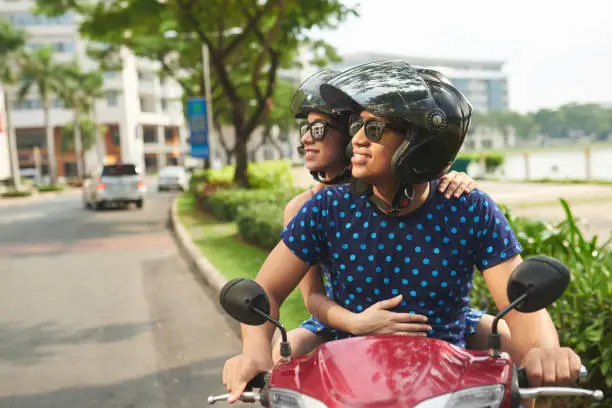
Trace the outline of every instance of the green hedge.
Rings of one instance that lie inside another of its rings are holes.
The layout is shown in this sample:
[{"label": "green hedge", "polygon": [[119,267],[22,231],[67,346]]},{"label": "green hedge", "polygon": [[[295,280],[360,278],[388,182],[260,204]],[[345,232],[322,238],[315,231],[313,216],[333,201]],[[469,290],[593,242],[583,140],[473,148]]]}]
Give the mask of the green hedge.
[{"label": "green hedge", "polygon": [[218,219],[226,221],[235,220],[238,215],[240,208],[249,205],[262,204],[261,208],[268,213],[273,212],[272,208],[281,207],[281,214],[285,204],[292,198],[304,190],[297,188],[287,188],[265,189],[253,190],[236,188],[234,189],[220,190],[213,194],[208,201],[208,205],[212,212]]},{"label": "green hedge", "polygon": [[[512,216],[505,206],[500,207],[517,233],[518,238],[524,248],[523,258],[541,254],[553,256],[565,263],[570,269],[572,273],[571,283],[563,296],[548,309],[559,333],[561,344],[573,348],[581,356],[583,364],[588,368],[590,378],[589,387],[604,389],[612,387],[612,298],[612,254],[609,241],[600,244],[597,237],[587,240],[578,226],[567,202],[561,199],[561,203],[566,213],[566,219],[556,225]],[[476,273],[473,288],[470,294],[474,307],[485,308],[491,313],[495,313],[496,309],[480,274]],[[579,405],[579,401],[573,400],[571,407],[588,406],[590,404]],[[611,407],[612,403],[604,406]]]},{"label": "green hedge", "polygon": [[236,220],[239,233],[245,241],[267,250],[273,249],[279,241],[283,226],[283,214],[284,204],[277,202],[268,203],[266,202],[255,202],[244,206],[239,209],[238,215]]},{"label": "green hedge", "polygon": [[[249,163],[247,169],[247,175],[250,189],[273,189],[282,187],[287,188],[292,187],[293,182],[291,162],[287,160],[278,160],[274,161],[269,161]],[[203,190],[203,184],[207,183],[215,185],[231,185],[233,181],[235,169],[234,165],[229,165],[218,169],[210,169],[197,171],[192,175],[191,180],[190,191],[197,195]]]},{"label": "green hedge", "polygon": [[29,190],[22,190],[18,191],[14,190],[15,191],[10,191],[2,193],[0,197],[7,198],[14,198],[31,196],[32,192]]},{"label": "green hedge", "polygon": [[[503,153],[495,152],[485,152],[485,167],[487,172],[493,172],[505,162],[505,156]],[[470,162],[480,162],[481,153],[477,152],[462,152],[457,156],[457,160],[466,160]]]},{"label": "green hedge", "polygon": [[64,190],[66,188],[62,185],[47,185],[43,186],[39,186],[38,189],[39,192],[59,192]]}]

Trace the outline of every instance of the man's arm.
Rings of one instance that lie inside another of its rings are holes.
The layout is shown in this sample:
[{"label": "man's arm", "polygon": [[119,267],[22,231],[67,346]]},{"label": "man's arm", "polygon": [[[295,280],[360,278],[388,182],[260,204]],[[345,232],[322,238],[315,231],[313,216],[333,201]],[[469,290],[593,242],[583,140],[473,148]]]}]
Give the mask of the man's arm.
[{"label": "man's arm", "polygon": [[[512,334],[511,356],[516,363],[521,362],[529,350],[535,347],[559,347],[558,335],[553,323],[547,311],[545,309],[532,313],[521,313],[515,310],[510,311],[504,318],[508,325]],[[523,262],[519,254],[504,262],[482,271],[484,279],[498,309],[502,310],[510,303],[507,297],[507,284],[514,269]]]},{"label": "man's arm", "polygon": [[[580,358],[571,349],[560,347],[557,332],[547,310],[542,310],[532,313],[523,313],[513,310],[504,317],[511,331],[512,343],[509,351],[514,361],[525,368],[532,386],[572,384],[577,379],[580,368]],[[475,240],[473,248],[476,264],[481,272],[496,304],[500,310],[508,305],[507,290],[508,281],[513,271],[522,261],[521,255],[522,248],[507,220],[493,200],[482,191],[470,195]]]},{"label": "man's arm", "polygon": [[[267,293],[270,303],[270,314],[273,318],[278,319],[280,306],[302,279],[310,266],[294,254],[281,240],[267,257],[255,279]],[[275,327],[272,323],[267,323],[260,326],[241,325],[243,336],[243,352],[259,354],[271,363],[272,359],[271,348],[271,342]]]}]

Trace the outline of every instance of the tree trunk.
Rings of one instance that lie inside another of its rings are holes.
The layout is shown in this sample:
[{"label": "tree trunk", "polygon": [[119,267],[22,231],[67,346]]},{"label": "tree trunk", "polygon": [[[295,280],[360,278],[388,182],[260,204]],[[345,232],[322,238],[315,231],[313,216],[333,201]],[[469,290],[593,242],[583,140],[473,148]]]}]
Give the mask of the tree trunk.
[{"label": "tree trunk", "polygon": [[78,110],[74,109],[73,127],[74,137],[74,149],[76,158],[77,170],[77,175],[79,179],[82,179],[84,174],[84,168],[82,150],[82,145],[81,130],[78,115]]},{"label": "tree trunk", "polygon": [[96,149],[98,156],[100,168],[104,166],[104,161],[106,154],[106,147],[104,141],[101,137],[99,127],[97,123],[97,120],[95,108],[95,100],[92,105],[93,107],[90,113],[92,119],[94,132],[94,136],[96,145]]},{"label": "tree trunk", "polygon": [[236,127],[235,130],[236,140],[235,151],[236,163],[236,167],[234,177],[234,182],[240,186],[240,187],[247,188],[249,187],[247,172],[248,159],[247,152],[247,135],[243,135],[240,128]]},{"label": "tree trunk", "polygon": [[225,154],[226,159],[225,162],[226,166],[231,164],[231,159],[233,154],[233,150],[228,147],[223,135],[221,124],[217,121],[215,121],[214,124],[218,138],[219,146],[220,144],[223,149]]},{"label": "tree trunk", "polygon": [[46,131],[47,155],[47,160],[50,179],[52,185],[56,185],[58,180],[57,165],[55,147],[55,137],[51,123],[50,118],[50,101],[48,96],[44,102],[44,120]]},{"label": "tree trunk", "polygon": [[12,108],[9,99],[9,92],[5,90],[4,95],[4,102],[6,114],[6,128],[8,140],[10,164],[11,164],[11,173],[15,190],[21,190],[21,180],[18,153],[18,148],[16,139],[15,130],[12,124]]}]

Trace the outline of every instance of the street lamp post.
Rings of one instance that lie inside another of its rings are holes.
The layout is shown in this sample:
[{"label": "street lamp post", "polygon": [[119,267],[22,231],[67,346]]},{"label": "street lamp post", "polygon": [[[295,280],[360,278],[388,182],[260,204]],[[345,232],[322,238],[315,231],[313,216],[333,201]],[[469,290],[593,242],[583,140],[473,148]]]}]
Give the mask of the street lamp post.
[{"label": "street lamp post", "polygon": [[209,51],[208,47],[206,43],[202,42],[202,51],[203,71],[205,87],[205,96],[207,103],[207,125],[209,136],[209,157],[210,167],[213,168],[214,158],[213,153],[214,151],[212,147],[217,142],[215,138],[214,143],[211,143],[212,135],[214,130],[213,119],[213,113],[212,94],[210,77],[210,70]]},{"label": "street lamp post", "polygon": [[[204,83],[204,90],[207,107],[207,121],[209,149],[209,159],[212,168],[213,159],[215,150],[213,148],[216,142],[216,138],[212,144],[211,141],[214,130],[212,109],[213,110],[211,85],[209,49],[206,43],[202,42],[201,44],[202,54],[203,73]],[[164,32],[164,37],[169,39],[178,37],[178,33],[173,30]],[[195,35],[191,33],[190,37],[195,37]]]}]

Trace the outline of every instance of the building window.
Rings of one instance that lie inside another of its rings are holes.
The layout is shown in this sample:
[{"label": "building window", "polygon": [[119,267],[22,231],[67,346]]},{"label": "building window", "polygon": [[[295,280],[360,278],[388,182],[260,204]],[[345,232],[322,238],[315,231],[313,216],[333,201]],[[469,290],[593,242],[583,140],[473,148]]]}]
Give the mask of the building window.
[{"label": "building window", "polygon": [[154,127],[143,127],[143,139],[144,143],[156,143],[157,141],[156,132],[156,128]]},{"label": "building window", "polygon": [[171,142],[174,140],[174,136],[175,128],[173,127],[165,127],[164,130],[164,136],[165,142]]},{"label": "building window", "polygon": [[116,93],[114,92],[112,93],[110,93],[107,98],[107,105],[110,107],[114,107],[118,105],[118,98]]},{"label": "building window", "polygon": [[162,112],[167,112],[168,110],[168,103],[166,99],[162,99],[161,102],[161,108]]},{"label": "building window", "polygon": [[75,46],[74,42],[59,42],[54,44],[54,48],[57,52],[68,53],[74,53],[75,49]]},{"label": "building window", "polygon": [[492,140],[488,139],[486,140],[482,140],[482,148],[485,149],[491,149],[493,148],[493,144]]},{"label": "building window", "polygon": [[106,79],[112,79],[117,77],[117,72],[115,71],[105,71],[107,72],[103,72],[103,78]]},{"label": "building window", "polygon": [[67,177],[76,177],[77,175],[77,166],[76,162],[65,162],[64,165],[64,176]]},{"label": "building window", "polygon": [[110,126],[109,128],[110,136],[111,134],[112,144],[115,146],[120,146],[121,143],[120,138],[120,130],[118,126]]}]

